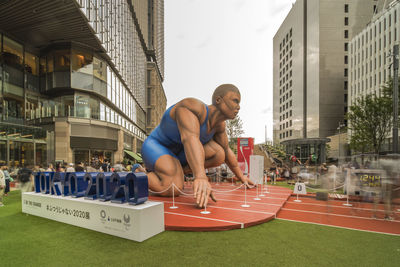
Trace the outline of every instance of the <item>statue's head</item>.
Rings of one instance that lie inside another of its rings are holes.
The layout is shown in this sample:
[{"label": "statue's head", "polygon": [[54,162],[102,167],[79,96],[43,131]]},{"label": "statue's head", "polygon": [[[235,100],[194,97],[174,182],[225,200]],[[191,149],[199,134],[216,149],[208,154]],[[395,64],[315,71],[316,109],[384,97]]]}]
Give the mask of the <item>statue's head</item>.
[{"label": "statue's head", "polygon": [[218,108],[228,119],[234,119],[238,113],[240,109],[240,105],[241,97],[239,89],[235,86],[231,84],[224,84],[217,87],[214,92],[212,96],[212,104]]}]

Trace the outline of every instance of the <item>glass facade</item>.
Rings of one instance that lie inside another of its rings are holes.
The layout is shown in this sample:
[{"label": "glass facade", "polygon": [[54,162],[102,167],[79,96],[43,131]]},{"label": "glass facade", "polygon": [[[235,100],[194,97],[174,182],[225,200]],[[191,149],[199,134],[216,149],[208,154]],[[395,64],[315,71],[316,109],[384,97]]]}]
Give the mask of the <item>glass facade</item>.
[{"label": "glass facade", "polygon": [[78,2],[91,27],[95,32],[102,46],[105,50],[118,71],[121,78],[119,82],[125,84],[130,90],[135,97],[139,106],[145,108],[146,86],[146,57],[145,52],[140,42],[139,35],[137,31],[129,9],[129,4],[125,1],[104,1],[98,0],[93,1],[79,0]]},{"label": "glass facade", "polygon": [[[24,52],[24,46],[3,35],[3,50],[1,54],[1,85],[3,98],[0,105],[2,120],[15,123],[23,123],[24,119],[31,120],[53,117],[76,117],[102,120],[120,125],[141,139],[145,139],[145,121],[146,115],[141,106],[121,79],[107,62],[94,53],[70,44],[64,44],[57,48],[50,49],[40,57],[28,52]],[[80,93],[76,92],[70,95],[49,98],[38,93],[54,92],[63,88],[85,89],[89,93]],[[27,94],[24,99],[24,80]]]},{"label": "glass facade", "polygon": [[13,167],[30,166],[47,163],[47,132],[40,128],[2,122],[0,125],[0,163],[4,163]]},{"label": "glass facade", "polygon": [[[114,157],[117,161],[122,155],[120,145],[95,147],[102,150],[85,150],[73,145],[71,140],[85,134],[77,131],[71,134],[74,124],[86,125],[88,130],[86,138],[101,138],[118,142],[120,130],[132,138],[132,142],[125,142],[125,146],[141,145],[146,136],[146,79],[147,61],[162,62],[159,69],[163,74],[163,56],[159,56],[163,49],[163,42],[153,41],[153,47],[146,47],[140,23],[137,19],[141,17],[147,26],[152,25],[152,39],[159,33],[163,34],[163,0],[142,1],[151,4],[153,8],[134,9],[132,1],[77,0],[64,3],[47,1],[48,7],[43,15],[48,15],[49,10],[66,10],[60,16],[69,17],[68,22],[46,17],[50,26],[44,24],[41,16],[28,14],[26,20],[32,24],[32,32],[23,32],[27,29],[11,14],[15,6],[6,4],[10,11],[7,15],[12,27],[5,23],[0,26],[0,123],[20,125],[39,125],[47,130],[47,137],[40,142],[34,138],[30,141],[17,135],[0,139],[0,156],[3,161],[29,165],[47,160],[54,161],[80,161],[89,162],[94,158],[101,159]],[[35,11],[41,4],[30,2],[22,8]],[[151,54],[146,54],[147,49],[151,49]],[[95,122],[94,120],[102,121],[107,123]],[[81,118],[86,120],[71,119]]]},{"label": "glass facade", "polygon": [[76,163],[82,162],[86,165],[100,163],[100,162],[104,162],[105,159],[109,159],[112,163],[114,161],[113,158],[113,153],[112,151],[102,150],[80,149],[74,149],[73,152],[73,161]]}]

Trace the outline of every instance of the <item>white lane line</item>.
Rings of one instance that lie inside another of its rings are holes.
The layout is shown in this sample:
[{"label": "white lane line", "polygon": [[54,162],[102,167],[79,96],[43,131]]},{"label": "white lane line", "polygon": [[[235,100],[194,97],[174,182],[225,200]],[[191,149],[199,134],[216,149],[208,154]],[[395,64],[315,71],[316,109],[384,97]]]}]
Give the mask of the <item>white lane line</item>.
[{"label": "white lane line", "polygon": [[[340,208],[354,210],[361,210],[370,211],[374,211],[374,209],[362,208],[360,208],[352,206],[351,207],[335,205],[331,205],[325,204],[327,205],[312,203],[308,203],[304,202],[298,203],[300,202],[287,201],[286,203],[290,204],[303,205],[308,205],[319,206],[333,208]],[[375,210],[379,212],[384,212],[384,210]],[[354,204],[354,202],[351,202],[351,204]],[[399,213],[395,211],[393,211],[396,213]],[[381,205],[383,205],[382,203]]]},{"label": "white lane line", "polygon": [[[327,200],[330,202],[342,203],[346,201],[346,198],[340,200],[332,199]],[[299,198],[306,199],[316,199],[312,196],[307,196],[299,195]],[[350,201],[348,202],[352,204],[359,203],[368,203],[366,202]],[[400,208],[400,205],[396,204],[393,203],[392,206],[394,207],[399,206]],[[382,206],[385,204],[378,204],[378,206]],[[294,197],[297,195],[293,194],[292,193],[292,197]]]},{"label": "white lane line", "polygon": [[[360,219],[373,220],[384,221],[388,221],[384,219],[373,218],[363,217],[358,216],[344,215],[331,213],[319,212],[311,211],[299,210],[284,208],[280,209],[283,210],[295,212],[299,212],[316,214],[325,215],[336,216],[340,217],[353,218]],[[393,222],[400,223],[400,221],[396,220],[392,220],[389,222]]]},{"label": "white lane line", "polygon": [[[229,192],[222,192],[214,191],[214,194],[217,195],[237,196],[241,196],[244,194],[229,194]],[[286,200],[287,200],[290,195],[289,193],[287,196],[288,197],[283,198],[271,197],[263,197],[261,198],[269,199]],[[251,194],[247,193],[247,196],[250,198],[256,197],[258,195],[256,194]],[[193,194],[193,192],[191,191],[184,190],[183,192],[186,194]],[[281,195],[283,194],[279,194],[277,195]],[[234,192],[233,190],[232,192]],[[181,194],[180,196],[182,196]]]},{"label": "white lane line", "polygon": [[[237,211],[246,212],[256,213],[263,214],[267,214],[272,215],[277,213],[262,211],[251,210],[245,209],[239,209],[226,207],[212,206],[208,206],[207,209],[224,209]],[[179,202],[175,201],[174,203],[176,204],[190,205],[194,205],[192,204],[183,202]],[[173,203],[172,201],[164,201],[164,203]],[[249,203],[251,202],[246,202]]]},{"label": "white lane line", "polygon": [[[244,198],[244,195],[234,194],[229,194],[217,192],[213,193],[216,195],[236,196],[243,196]],[[268,197],[263,197],[261,198],[268,199],[273,199],[282,200],[286,200],[289,198],[284,198]],[[256,197],[258,195],[247,194],[247,197],[252,198]]]},{"label": "white lane line", "polygon": [[163,213],[170,214],[181,216],[196,218],[200,219],[209,220],[215,221],[224,222],[235,224],[240,224],[242,229],[243,227],[244,229],[244,223],[231,221],[216,219],[203,217],[191,215],[184,214],[171,212],[165,212]]},{"label": "white lane line", "polygon": [[[280,204],[275,204],[262,202],[246,201],[247,203],[251,204],[255,204],[259,205],[261,204],[275,206],[282,206],[283,208],[284,203]],[[238,200],[222,199],[217,199],[217,201],[221,201],[232,202],[244,203],[244,201],[242,200]],[[187,196],[181,195],[178,197],[192,198],[191,196]]]},{"label": "white lane line", "polygon": [[331,227],[344,229],[353,230],[357,231],[374,233],[390,235],[395,236],[400,236],[400,234],[396,234],[383,232],[369,230],[365,230],[354,228],[338,226],[335,225],[325,224],[310,222],[295,220],[279,218],[278,217],[275,219],[281,220],[295,222],[301,223],[318,225]]}]

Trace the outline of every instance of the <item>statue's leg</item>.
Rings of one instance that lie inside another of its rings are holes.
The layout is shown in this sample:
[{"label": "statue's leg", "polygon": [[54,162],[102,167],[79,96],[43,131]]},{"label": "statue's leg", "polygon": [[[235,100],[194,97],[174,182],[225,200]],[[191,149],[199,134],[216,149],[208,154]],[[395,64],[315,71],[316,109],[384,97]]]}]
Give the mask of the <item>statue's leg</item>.
[{"label": "statue's leg", "polygon": [[[142,154],[145,165],[150,171],[147,173],[149,184],[149,188],[154,192],[163,192],[158,194],[164,196],[171,196],[173,191],[171,184],[174,183],[181,191],[183,187],[184,178],[181,164],[172,151],[162,143],[150,135],[145,141],[142,147]],[[174,195],[178,195],[177,189]]]},{"label": "statue's leg", "polygon": [[225,159],[225,153],[223,148],[218,143],[213,140],[210,140],[209,142],[204,145],[205,157],[205,168],[217,167],[224,163]]},{"label": "statue's leg", "polygon": [[[183,190],[184,181],[184,177],[182,167],[178,159],[170,155],[163,155],[157,159],[154,167],[154,171],[147,173],[149,184],[149,188],[154,192],[163,192],[158,194],[162,196],[172,196],[173,190],[171,184],[173,183],[179,190]],[[179,196],[179,192],[175,189],[174,195]]]},{"label": "statue's leg", "polygon": [[[204,144],[205,159],[205,163],[204,164],[205,168],[217,167],[224,163],[225,159],[225,153],[222,147],[217,143],[213,140],[210,140],[208,143]],[[184,175],[185,174],[190,174],[193,172],[192,171],[189,165],[185,164],[183,168]],[[181,156],[180,154],[178,157]]]}]

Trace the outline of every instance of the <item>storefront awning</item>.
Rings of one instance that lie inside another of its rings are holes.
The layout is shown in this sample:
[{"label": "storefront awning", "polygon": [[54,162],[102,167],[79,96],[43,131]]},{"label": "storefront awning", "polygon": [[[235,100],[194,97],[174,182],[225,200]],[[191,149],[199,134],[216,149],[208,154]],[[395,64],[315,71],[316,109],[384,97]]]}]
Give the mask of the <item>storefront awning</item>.
[{"label": "storefront awning", "polygon": [[130,156],[130,157],[134,159],[138,162],[140,163],[142,162],[142,158],[140,156],[133,152],[128,150],[124,150],[124,152]]}]

